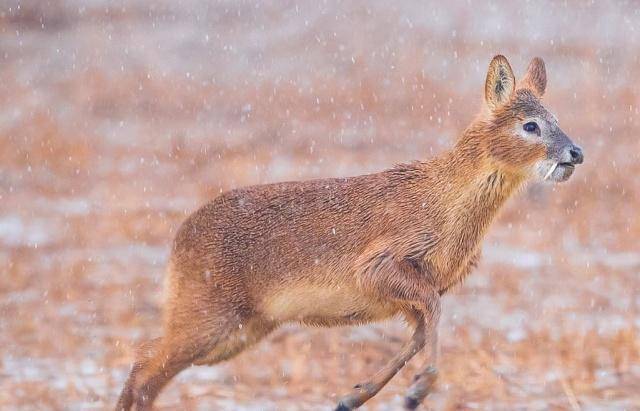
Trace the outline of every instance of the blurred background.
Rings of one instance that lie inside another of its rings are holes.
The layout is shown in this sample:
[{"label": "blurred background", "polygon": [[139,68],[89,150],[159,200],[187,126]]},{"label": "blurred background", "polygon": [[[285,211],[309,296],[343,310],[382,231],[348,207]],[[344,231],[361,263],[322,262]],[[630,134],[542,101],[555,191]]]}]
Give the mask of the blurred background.
[{"label": "blurred background", "polygon": [[[438,410],[640,410],[640,219],[640,116],[640,10],[637,2],[299,1],[4,0],[0,2],[0,409],[111,409],[128,372],[137,342],[160,335],[162,279],[172,237],[186,216],[222,191],[250,184],[377,172],[400,162],[428,158],[448,148],[481,107],[486,69],[493,54],[506,54],[519,78],[534,55],[544,57],[549,82],[545,102],[567,133],[584,149],[586,160],[567,184],[532,184],[508,205],[486,239],[482,263],[465,284],[444,297],[439,388],[425,403]],[[213,368],[195,367],[180,374],[160,396],[157,409],[292,410],[327,410],[350,387],[381,367],[409,336],[400,320],[358,328],[320,329],[286,327],[232,361]],[[415,359],[364,410],[397,410],[409,381],[421,360]]]}]

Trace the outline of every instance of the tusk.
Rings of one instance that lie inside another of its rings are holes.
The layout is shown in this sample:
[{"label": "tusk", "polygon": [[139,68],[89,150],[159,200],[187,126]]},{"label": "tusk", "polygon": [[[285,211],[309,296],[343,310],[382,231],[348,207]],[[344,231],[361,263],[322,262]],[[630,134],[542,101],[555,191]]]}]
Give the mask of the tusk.
[{"label": "tusk", "polygon": [[554,162],[552,166],[551,166],[549,170],[546,174],[544,178],[544,180],[547,180],[555,170],[557,167],[558,163],[556,162]]}]

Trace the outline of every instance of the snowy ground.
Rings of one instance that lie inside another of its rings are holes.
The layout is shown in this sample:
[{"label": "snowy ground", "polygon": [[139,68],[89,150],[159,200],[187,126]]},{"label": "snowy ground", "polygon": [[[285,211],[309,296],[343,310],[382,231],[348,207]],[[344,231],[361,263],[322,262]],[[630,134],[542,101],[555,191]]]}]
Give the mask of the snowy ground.
[{"label": "snowy ground", "polygon": [[[282,180],[359,174],[383,169],[397,162],[426,158],[444,150],[473,117],[481,101],[486,65],[494,53],[507,54],[518,75],[535,54],[546,59],[549,79],[547,102],[568,134],[585,149],[586,162],[567,185],[532,185],[508,206],[487,238],[483,263],[464,285],[446,297],[441,328],[442,352],[438,390],[426,403],[441,410],[640,410],[640,177],[640,85],[640,11],[631,3],[446,3],[362,1],[349,2],[163,1],[1,1],[0,10],[0,409],[110,409],[128,371],[135,342],[158,335],[162,277],[171,238],[184,217],[221,191],[238,186]],[[254,349],[221,366],[186,370],[161,394],[159,409],[326,410],[350,387],[378,369],[408,336],[399,320],[365,327],[326,330],[289,327],[278,331]],[[396,410],[419,359],[415,360],[364,409]]]}]

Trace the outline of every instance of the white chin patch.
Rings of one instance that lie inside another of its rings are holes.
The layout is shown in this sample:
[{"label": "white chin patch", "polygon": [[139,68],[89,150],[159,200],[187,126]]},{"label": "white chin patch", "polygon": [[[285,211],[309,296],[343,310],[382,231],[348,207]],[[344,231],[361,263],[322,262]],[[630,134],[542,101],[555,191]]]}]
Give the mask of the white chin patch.
[{"label": "white chin patch", "polygon": [[555,170],[557,168],[558,164],[557,162],[554,162],[550,167],[546,174],[545,173],[544,180],[547,180],[552,174]]}]

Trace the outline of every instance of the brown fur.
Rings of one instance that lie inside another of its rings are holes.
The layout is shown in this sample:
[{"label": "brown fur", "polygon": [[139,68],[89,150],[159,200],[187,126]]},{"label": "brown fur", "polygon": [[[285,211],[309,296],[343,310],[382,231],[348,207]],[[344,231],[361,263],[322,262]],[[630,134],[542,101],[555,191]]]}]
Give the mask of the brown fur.
[{"label": "brown fur", "polygon": [[542,143],[528,142],[513,136],[514,125],[538,105],[537,99],[546,84],[546,76],[536,72],[541,60],[534,60],[524,83],[516,90],[512,69],[505,58],[497,55],[490,65],[485,90],[488,109],[463,132],[454,149],[428,161],[401,165],[376,174],[300,182],[289,182],[242,188],[221,195],[189,217],[178,231],[169,263],[163,337],[142,346],[119,401],[117,409],[147,409],[166,382],[189,364],[213,364],[232,357],[283,323],[294,322],[319,326],[362,324],[402,314],[415,330],[412,339],[385,368],[340,400],[338,410],[354,409],[372,396],[425,344],[430,343],[432,360],[421,369],[407,395],[406,408],[415,408],[428,393],[435,379],[436,328],[440,310],[439,296],[464,279],[478,262],[481,240],[502,205],[529,177],[532,164],[547,157],[547,149]]}]

